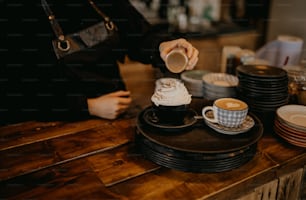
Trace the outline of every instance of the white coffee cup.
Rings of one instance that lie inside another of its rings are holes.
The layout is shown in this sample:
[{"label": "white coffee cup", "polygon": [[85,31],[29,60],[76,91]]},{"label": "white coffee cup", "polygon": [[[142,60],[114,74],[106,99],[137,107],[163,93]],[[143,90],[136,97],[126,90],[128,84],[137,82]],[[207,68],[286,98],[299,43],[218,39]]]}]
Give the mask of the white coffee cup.
[{"label": "white coffee cup", "polygon": [[[236,127],[240,126],[243,122],[247,116],[248,110],[248,105],[244,102],[238,99],[232,98],[220,98],[216,100],[215,100],[213,104],[213,106],[207,106],[202,109],[202,114],[205,120],[206,120],[213,123],[217,123],[225,127],[230,127],[228,128]],[[212,110],[214,118],[209,118],[205,113]]]},{"label": "white coffee cup", "polygon": [[167,54],[165,62],[166,66],[170,72],[175,73],[180,73],[185,70],[187,65],[189,61],[188,57],[184,48],[178,47],[172,50]]}]

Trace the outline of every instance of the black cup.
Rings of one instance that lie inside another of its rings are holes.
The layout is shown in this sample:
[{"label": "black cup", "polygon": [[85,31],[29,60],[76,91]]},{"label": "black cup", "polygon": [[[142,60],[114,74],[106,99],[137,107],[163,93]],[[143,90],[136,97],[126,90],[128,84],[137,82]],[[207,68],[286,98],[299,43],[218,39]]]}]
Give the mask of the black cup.
[{"label": "black cup", "polygon": [[153,102],[153,107],[152,105],[154,117],[156,123],[162,124],[179,125],[183,124],[188,110],[188,105],[169,106],[162,105],[156,106]]}]

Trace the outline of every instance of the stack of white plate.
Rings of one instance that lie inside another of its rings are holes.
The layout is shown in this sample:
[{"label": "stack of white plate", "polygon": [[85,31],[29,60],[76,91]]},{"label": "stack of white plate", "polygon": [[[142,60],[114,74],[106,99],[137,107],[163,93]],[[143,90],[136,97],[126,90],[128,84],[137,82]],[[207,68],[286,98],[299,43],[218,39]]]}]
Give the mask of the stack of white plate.
[{"label": "stack of white plate", "polygon": [[306,147],[306,106],[300,105],[296,105],[292,104],[290,105],[286,105],[281,107],[277,109],[276,113],[276,117],[274,121],[274,130],[276,134],[289,143],[300,147]]},{"label": "stack of white plate", "polygon": [[203,97],[203,87],[202,78],[205,74],[209,73],[209,71],[203,70],[190,70],[186,71],[185,70],[182,74],[181,72],[181,79],[183,80],[184,84],[189,92],[193,97]]},{"label": "stack of white plate", "polygon": [[215,100],[219,98],[230,97],[237,97],[236,90],[239,81],[237,77],[233,75],[224,73],[207,73],[202,77],[203,83],[203,88],[204,98],[208,99],[209,100]]}]

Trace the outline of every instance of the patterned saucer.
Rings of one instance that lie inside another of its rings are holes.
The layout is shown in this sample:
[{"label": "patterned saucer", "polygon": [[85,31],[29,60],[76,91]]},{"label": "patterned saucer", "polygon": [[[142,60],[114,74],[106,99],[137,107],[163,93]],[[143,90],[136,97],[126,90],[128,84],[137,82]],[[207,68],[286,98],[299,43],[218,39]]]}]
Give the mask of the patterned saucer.
[{"label": "patterned saucer", "polygon": [[[247,115],[247,116],[243,123],[238,127],[234,127],[230,128],[231,127],[225,127],[219,124],[210,122],[206,120],[205,121],[206,124],[211,128],[220,133],[226,134],[229,135],[234,135],[246,132],[250,130],[255,124],[254,119],[249,115]],[[214,117],[213,116],[213,112],[212,111],[208,111],[207,113],[206,111],[206,116],[210,118]]]}]

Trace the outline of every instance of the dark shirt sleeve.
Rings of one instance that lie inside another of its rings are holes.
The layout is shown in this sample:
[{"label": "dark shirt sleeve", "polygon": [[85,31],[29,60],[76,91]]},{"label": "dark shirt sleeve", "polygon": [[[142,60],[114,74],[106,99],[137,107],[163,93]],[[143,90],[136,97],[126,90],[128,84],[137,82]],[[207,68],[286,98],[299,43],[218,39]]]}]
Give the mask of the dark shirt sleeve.
[{"label": "dark shirt sleeve", "polygon": [[138,10],[129,3],[129,1],[123,0],[118,1],[118,9],[114,9],[119,11],[115,19],[119,25],[119,30],[124,31],[122,40],[125,45],[127,49],[127,53],[130,58],[147,64],[153,64],[153,67],[157,67],[163,69],[165,68],[164,63],[160,57],[159,52],[159,45],[162,41],[166,41],[174,38],[169,34],[165,26],[159,25],[151,25]]},{"label": "dark shirt sleeve", "polygon": [[[161,41],[170,40],[163,30],[151,26],[141,14],[126,0],[104,0],[97,3],[101,8],[118,26],[121,42],[117,49],[112,49],[115,55],[101,55],[101,64],[97,64],[95,70],[90,65],[92,72],[69,74],[78,70],[84,72],[88,69],[80,69],[87,66],[60,66],[53,51],[51,42],[54,38],[54,34],[46,15],[40,4],[40,0],[27,1],[19,0],[11,0],[9,1],[0,1],[0,25],[1,29],[0,74],[0,123],[37,119],[42,120],[72,120],[88,118],[87,99],[92,94],[104,94],[116,90],[124,88],[116,62],[126,54],[132,59],[145,63],[150,63],[163,69],[163,62],[160,57],[158,48]],[[87,1],[77,2],[73,0],[62,1],[48,0],[63,28],[65,33],[72,33],[86,27],[90,23],[101,19],[89,5]],[[97,91],[95,89],[108,84],[103,83],[105,77],[118,82],[120,86],[106,86],[111,90]],[[105,67],[103,72],[99,72],[101,66]],[[55,3],[60,6],[52,7]],[[97,81],[93,84],[91,80]]]}]

